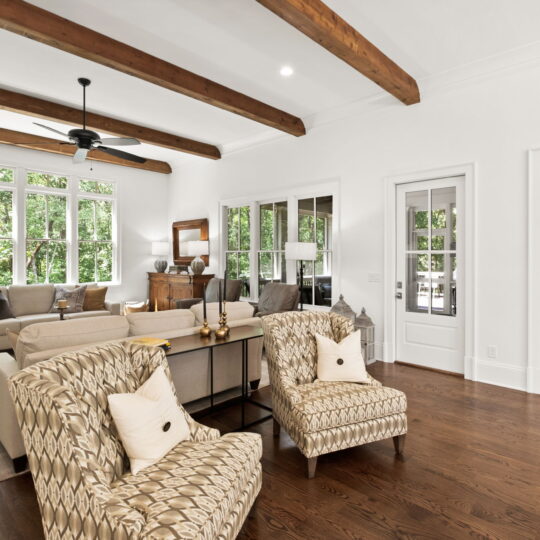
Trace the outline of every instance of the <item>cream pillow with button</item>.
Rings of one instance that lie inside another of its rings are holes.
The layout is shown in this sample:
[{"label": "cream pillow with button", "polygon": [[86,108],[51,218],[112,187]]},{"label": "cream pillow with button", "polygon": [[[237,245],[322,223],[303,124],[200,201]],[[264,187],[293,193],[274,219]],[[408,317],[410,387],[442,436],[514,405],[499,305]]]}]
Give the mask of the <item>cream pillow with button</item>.
[{"label": "cream pillow with button", "polygon": [[134,393],[112,394],[108,396],[109,407],[123,445],[130,460],[132,474],[136,474],[143,469],[157,462],[179,443],[190,438],[190,431],[186,418],[173,393],[170,381],[160,365],[141,387]]},{"label": "cream pillow with button", "polygon": [[361,348],[360,331],[356,331],[345,338],[339,343],[319,334],[315,334],[317,345],[317,376],[320,381],[335,382],[346,382],[369,383],[370,381],[366,370]]}]

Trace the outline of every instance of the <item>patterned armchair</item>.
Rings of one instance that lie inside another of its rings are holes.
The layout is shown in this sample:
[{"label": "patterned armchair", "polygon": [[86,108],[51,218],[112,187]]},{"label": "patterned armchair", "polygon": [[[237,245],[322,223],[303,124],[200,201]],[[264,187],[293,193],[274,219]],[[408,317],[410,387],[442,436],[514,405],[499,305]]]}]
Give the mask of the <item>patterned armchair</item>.
[{"label": "patterned armchair", "polygon": [[387,438],[393,437],[396,454],[402,453],[407,426],[405,395],[400,391],[383,386],[370,376],[370,384],[361,384],[341,382],[323,382],[316,379],[316,366],[317,350],[315,334],[321,334],[338,342],[355,330],[350,320],[334,313],[318,312],[291,312],[263,317],[264,339],[268,360],[272,393],[274,424],[274,433],[277,437],[282,425],[308,461],[308,478],[314,478],[317,459],[319,455]]},{"label": "patterned armchair", "polygon": [[221,437],[218,431],[198,424],[185,412],[192,438],[179,444],[159,462],[135,475],[127,471],[127,460],[108,409],[107,394],[135,391],[160,364],[171,377],[163,351],[127,342],[63,355],[22,370],[11,379],[10,384],[37,494],[46,538],[55,540],[80,538],[121,539],[234,539],[261,487],[261,441],[259,435],[251,433],[230,433]]}]

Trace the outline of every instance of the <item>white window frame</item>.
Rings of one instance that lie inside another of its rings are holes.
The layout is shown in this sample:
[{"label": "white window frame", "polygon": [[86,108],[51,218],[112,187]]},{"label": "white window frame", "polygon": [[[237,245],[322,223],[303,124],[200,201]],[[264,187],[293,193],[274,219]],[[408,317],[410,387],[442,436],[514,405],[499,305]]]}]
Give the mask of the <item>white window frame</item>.
[{"label": "white window frame", "polygon": [[[67,254],[66,283],[59,285],[78,283],[78,196],[85,198],[106,198],[113,201],[113,213],[112,236],[113,248],[112,280],[108,282],[99,282],[100,285],[114,286],[119,285],[121,272],[119,256],[120,235],[118,201],[118,183],[115,179],[82,175],[75,175],[67,172],[37,167],[23,167],[16,163],[1,161],[0,168],[7,168],[14,171],[14,183],[0,182],[0,188],[10,190],[14,193],[13,206],[13,218],[12,237],[14,249],[13,260],[13,277],[12,284],[19,285],[26,285],[26,194],[30,192],[44,194],[58,194],[65,195],[67,200],[66,219],[66,250]],[[67,189],[53,188],[28,184],[27,179],[28,172],[38,172],[44,174],[66,177],[68,181]],[[79,180],[85,180],[113,184],[113,196],[90,193],[79,191]]]},{"label": "white window frame", "polygon": [[[332,295],[331,306],[335,303],[339,297],[341,287],[340,276],[340,244],[339,239],[340,217],[340,182],[338,179],[287,188],[273,192],[227,199],[219,202],[219,236],[221,240],[219,258],[219,271],[222,276],[225,268],[225,254],[227,250],[227,209],[231,207],[250,206],[250,214],[252,218],[250,224],[251,239],[250,262],[251,275],[250,282],[250,297],[242,299],[258,301],[258,260],[260,223],[259,222],[259,204],[287,201],[288,217],[288,240],[295,241],[298,237],[298,201],[303,199],[329,196],[333,196],[332,241]],[[287,261],[287,283],[296,285],[296,261]],[[316,311],[329,311],[329,307],[310,304],[304,304],[304,309]]]},{"label": "white window frame", "polygon": [[12,242],[12,281],[14,281],[16,274],[16,248],[17,226],[16,216],[17,202],[16,197],[17,199],[17,172],[14,167],[5,165],[0,165],[0,169],[9,169],[13,171],[13,182],[6,182],[0,181],[0,191],[8,191],[12,193],[12,218],[11,237],[0,237],[1,242],[7,240]]}]

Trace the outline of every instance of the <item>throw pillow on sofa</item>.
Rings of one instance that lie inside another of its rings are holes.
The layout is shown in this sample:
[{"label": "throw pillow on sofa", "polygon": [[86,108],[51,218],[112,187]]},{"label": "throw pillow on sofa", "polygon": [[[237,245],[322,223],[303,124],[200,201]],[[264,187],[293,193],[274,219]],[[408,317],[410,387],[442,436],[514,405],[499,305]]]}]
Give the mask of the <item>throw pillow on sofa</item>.
[{"label": "throw pillow on sofa", "polygon": [[8,300],[5,295],[1,292],[0,293],[0,320],[5,319],[14,318],[14,316],[11,310]]},{"label": "throw pillow on sofa", "polygon": [[83,311],[95,311],[106,310],[105,299],[108,287],[87,287],[84,297],[83,306]]},{"label": "throw pillow on sofa", "polygon": [[57,313],[60,311],[55,307],[59,300],[67,300],[67,309],[63,312],[68,313],[77,313],[83,311],[83,305],[87,287],[88,286],[84,285],[73,289],[69,289],[59,286],[57,286],[55,290],[55,296],[52,307],[49,312],[52,313]]}]

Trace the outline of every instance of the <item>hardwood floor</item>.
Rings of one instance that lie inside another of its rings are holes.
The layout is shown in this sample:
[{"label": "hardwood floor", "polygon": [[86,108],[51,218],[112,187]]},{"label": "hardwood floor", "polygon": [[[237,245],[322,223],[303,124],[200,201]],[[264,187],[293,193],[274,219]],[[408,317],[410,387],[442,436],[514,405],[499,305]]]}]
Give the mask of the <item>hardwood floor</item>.
[{"label": "hardwood floor", "polygon": [[[392,439],[319,457],[316,478],[309,480],[305,477],[306,462],[283,429],[278,439],[273,437],[272,421],[267,421],[252,429],[263,435],[263,489],[239,536],[240,540],[271,539],[320,540],[406,538],[444,539],[485,538],[507,540],[540,538],[540,396],[464,380],[448,375],[402,366],[377,363],[369,368],[369,372],[385,384],[405,391],[408,397],[409,430],[403,456],[396,459]],[[0,483],[0,539],[42,539],[37,508],[29,475]],[[206,423],[225,429],[233,427],[239,420],[239,410],[217,412]],[[259,400],[269,402],[269,388],[258,391]],[[249,408],[247,421],[265,412]]]}]

